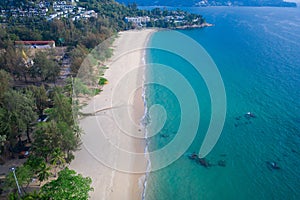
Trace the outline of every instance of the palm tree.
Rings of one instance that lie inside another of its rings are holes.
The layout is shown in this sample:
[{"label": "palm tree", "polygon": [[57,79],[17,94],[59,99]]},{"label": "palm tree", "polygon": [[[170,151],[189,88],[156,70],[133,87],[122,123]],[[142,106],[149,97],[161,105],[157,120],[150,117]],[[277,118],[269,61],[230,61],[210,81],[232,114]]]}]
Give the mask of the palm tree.
[{"label": "palm tree", "polygon": [[36,191],[34,191],[34,192],[26,194],[26,195],[22,197],[22,200],[32,200],[41,199],[42,198],[40,194]]},{"label": "palm tree", "polygon": [[57,166],[59,167],[65,164],[66,163],[65,156],[61,149],[59,148],[55,148],[51,155],[51,159],[50,162],[52,166],[53,164],[55,171],[55,175],[54,175],[56,178],[56,172]]},{"label": "palm tree", "polygon": [[50,167],[48,166],[47,165],[45,161],[44,163],[42,163],[40,168],[38,172],[38,179],[40,182],[41,185],[41,182],[47,180],[49,177],[51,173],[50,172]]}]

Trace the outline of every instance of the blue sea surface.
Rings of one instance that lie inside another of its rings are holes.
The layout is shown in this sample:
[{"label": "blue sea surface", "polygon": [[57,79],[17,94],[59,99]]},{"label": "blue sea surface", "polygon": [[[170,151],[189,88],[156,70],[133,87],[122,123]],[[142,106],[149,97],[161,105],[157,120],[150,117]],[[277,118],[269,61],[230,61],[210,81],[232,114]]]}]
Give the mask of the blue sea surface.
[{"label": "blue sea surface", "polygon": [[[188,80],[196,94],[200,110],[200,121],[196,122],[191,119],[189,123],[198,123],[199,127],[196,137],[183,155],[169,166],[150,173],[147,179],[147,187],[145,193],[145,200],[206,200],[249,199],[253,200],[270,199],[300,199],[300,67],[300,8],[262,8],[240,7],[209,7],[207,8],[183,8],[189,11],[203,15],[209,23],[215,24],[215,26],[201,29],[179,31],[198,42],[208,53],[217,65],[226,89],[227,105],[226,119],[222,133],[216,145],[206,158],[213,166],[206,168],[187,157],[193,152],[199,152],[202,143],[211,119],[211,104],[210,93],[202,77],[187,60],[179,56],[162,50],[150,49],[147,55],[147,63],[158,63],[171,67]],[[148,138],[149,152],[161,149],[175,139],[181,118],[181,107],[177,96],[168,88],[157,84],[147,84],[146,89],[146,99],[148,108],[156,104],[163,106],[167,115],[166,122],[157,134]],[[149,46],[159,45],[161,41],[168,41],[182,45],[187,45],[178,41],[173,41],[169,31],[159,31],[152,36]],[[147,78],[155,80],[174,78],[168,74],[162,74],[154,68],[148,67],[147,72]],[[162,121],[161,116],[153,116],[147,121]],[[163,157],[151,157],[151,162],[160,162]],[[268,162],[276,162],[280,169],[273,169]],[[251,112],[257,117],[253,118],[245,117],[246,112]],[[220,161],[227,166],[218,166]],[[185,131],[187,135],[192,133]],[[186,95],[183,91],[182,96]]]}]

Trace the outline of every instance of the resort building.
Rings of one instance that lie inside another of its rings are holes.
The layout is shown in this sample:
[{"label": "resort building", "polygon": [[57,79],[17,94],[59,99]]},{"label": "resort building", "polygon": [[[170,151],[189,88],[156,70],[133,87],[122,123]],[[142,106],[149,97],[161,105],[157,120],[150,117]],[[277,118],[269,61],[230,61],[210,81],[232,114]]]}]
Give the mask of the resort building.
[{"label": "resort building", "polygon": [[22,47],[20,46],[27,48],[36,48],[40,49],[51,48],[55,48],[55,41],[51,40],[52,41],[15,41],[15,46],[18,47]]},{"label": "resort building", "polygon": [[125,21],[127,22],[131,22],[135,24],[140,24],[150,22],[150,17],[146,16],[142,17],[125,17]]}]

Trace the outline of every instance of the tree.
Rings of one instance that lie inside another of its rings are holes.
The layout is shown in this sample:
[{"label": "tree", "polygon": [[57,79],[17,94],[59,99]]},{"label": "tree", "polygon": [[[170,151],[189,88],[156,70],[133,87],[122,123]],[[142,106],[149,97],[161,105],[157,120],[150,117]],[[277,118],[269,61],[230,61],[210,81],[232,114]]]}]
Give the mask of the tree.
[{"label": "tree", "polygon": [[33,77],[37,77],[41,79],[41,81],[48,81],[55,82],[58,76],[60,71],[60,67],[56,61],[55,62],[53,58],[50,54],[50,56],[47,56],[47,54],[43,52],[38,52],[40,53],[37,53],[33,61],[34,63],[30,70],[32,78]]},{"label": "tree", "polygon": [[45,162],[43,158],[41,157],[30,155],[26,162],[24,164],[25,166],[29,166],[31,170],[32,170],[34,174],[37,174],[38,171],[40,171],[40,169],[44,162]]},{"label": "tree", "polygon": [[74,125],[70,127],[65,123],[63,122],[58,123],[58,125],[61,135],[61,147],[60,145],[61,150],[67,154],[66,160],[68,164],[69,164],[74,157],[73,154],[74,151],[78,150],[78,148],[80,144],[80,130],[77,125]]},{"label": "tree", "polygon": [[99,36],[93,33],[88,32],[87,35],[82,38],[81,44],[83,44],[86,48],[91,49],[92,49],[101,42],[101,39],[97,37]]},{"label": "tree", "polygon": [[3,70],[0,70],[0,106],[3,100],[3,97],[5,93],[6,92],[11,89],[11,87],[12,81],[13,81],[11,76],[10,75],[10,74]]},{"label": "tree", "polygon": [[42,198],[40,194],[36,191],[34,191],[34,192],[26,194],[24,194],[26,195],[22,197],[22,200],[38,200]]},{"label": "tree", "polygon": [[9,131],[9,126],[7,122],[7,111],[3,104],[4,102],[4,94],[11,90],[11,87],[12,79],[10,75],[10,74],[3,70],[0,70],[0,136],[3,140],[3,141],[1,140],[2,141],[0,146],[1,148],[0,152],[2,153],[1,151],[4,145],[4,138],[5,138],[5,142]]},{"label": "tree", "polygon": [[[34,174],[30,167],[25,165],[23,165],[18,167],[17,167],[15,172],[16,174],[17,179],[20,186],[23,187],[24,185],[28,185],[31,181]],[[14,172],[10,172],[6,177],[5,183],[5,187],[15,189],[16,191],[17,187],[13,173]]]},{"label": "tree", "polygon": [[31,85],[27,87],[27,93],[31,93],[29,94],[32,95],[34,102],[38,111],[39,116],[41,116],[42,115],[45,108],[47,108],[48,104],[48,98],[45,87],[43,85],[39,87]]},{"label": "tree", "polygon": [[3,165],[5,162],[3,158],[2,159],[2,154],[4,151],[4,147],[6,140],[6,135],[0,135],[0,165]]},{"label": "tree", "polygon": [[50,162],[54,168],[55,170],[55,178],[56,176],[56,169],[57,165],[59,168],[60,166],[65,164],[66,162],[64,153],[62,152],[60,148],[55,148],[51,155],[51,159]]},{"label": "tree", "polygon": [[49,108],[44,112],[49,113],[50,121],[46,123],[41,123],[37,126],[36,130],[33,135],[34,137],[34,152],[38,155],[43,157],[47,161],[56,148],[58,148],[67,155],[67,160],[69,160],[68,156],[72,156],[72,152],[76,150],[80,143],[80,135],[81,131],[73,118],[74,111],[77,114],[77,110],[73,110],[72,105],[72,99],[64,95],[61,89],[55,88],[53,94],[53,108]]},{"label": "tree", "polygon": [[64,164],[65,162],[65,158],[64,154],[61,150],[60,148],[55,148],[51,155],[51,159],[50,161],[53,166],[59,165],[59,166]]},{"label": "tree", "polygon": [[67,93],[68,91],[68,96],[72,96],[73,92],[74,93],[77,95],[83,94],[84,95],[92,95],[93,93],[94,92],[90,89],[88,87],[80,78],[67,78],[65,81],[66,84],[65,85],[64,89]]},{"label": "tree", "polygon": [[34,109],[34,104],[33,100],[29,98],[25,95],[18,91],[13,90],[9,90],[11,91],[6,92],[3,97],[3,104],[2,104],[5,111],[5,118],[6,128],[5,132],[9,139],[13,139],[14,138],[22,131],[26,130],[30,123],[34,121],[37,117],[36,114],[33,109]]},{"label": "tree", "polygon": [[34,139],[33,148],[33,152],[36,156],[40,156],[44,158],[46,162],[50,161],[58,155],[54,155],[59,152],[65,153],[67,157],[66,160],[70,161],[69,157],[72,156],[72,152],[76,150],[80,144],[80,140],[75,131],[73,127],[68,126],[65,122],[58,122],[51,120],[52,121],[41,123],[38,125],[36,130],[33,135]]},{"label": "tree", "polygon": [[62,199],[82,200],[86,200],[90,197],[88,193],[94,189],[91,186],[92,181],[91,178],[87,177],[83,177],[82,175],[78,174],[73,170],[71,170],[67,168],[66,168],[58,173],[58,178],[42,186],[40,193],[43,199],[61,200]]},{"label": "tree", "polygon": [[4,143],[6,142],[6,135],[0,135],[0,154],[1,156],[3,145],[4,147]]},{"label": "tree", "polygon": [[35,131],[34,130],[33,136],[34,140],[32,152],[33,152],[35,156],[41,157],[44,158],[46,162],[48,162],[48,158],[51,154],[53,150],[57,147],[61,146],[60,143],[59,131],[57,127],[57,123],[55,121],[51,120],[50,122],[43,122],[38,124]]},{"label": "tree", "polygon": [[41,184],[41,182],[46,180],[50,177],[51,173],[50,172],[50,168],[47,164],[46,162],[42,162],[39,170],[37,173],[38,179],[40,182]]},{"label": "tree", "polygon": [[72,73],[76,74],[81,66],[81,65],[83,61],[86,57],[88,53],[88,49],[81,45],[79,45],[75,48],[69,53],[71,55],[69,55],[71,59],[71,69]]},{"label": "tree", "polygon": [[50,118],[58,122],[64,122],[69,126],[75,125],[74,124],[73,114],[72,105],[72,100],[70,97],[66,97],[65,95],[60,93],[59,91],[55,91],[54,94],[53,100],[54,106],[50,111]]},{"label": "tree", "polygon": [[5,46],[5,41],[9,40],[8,39],[8,35],[5,28],[1,28],[0,31],[0,48],[4,48],[6,45]]},{"label": "tree", "polygon": [[9,136],[10,126],[9,122],[7,118],[7,110],[5,108],[1,108],[0,106],[0,134],[1,136],[5,136],[6,140],[8,137],[6,136]]},{"label": "tree", "polygon": [[36,156],[31,155],[28,159],[24,164],[24,166],[26,166],[30,167],[31,171],[37,176],[40,182],[41,182],[48,179],[51,174],[50,172],[50,168],[45,161],[44,158]]},{"label": "tree", "polygon": [[19,80],[22,76],[25,80],[26,83],[27,81],[27,77],[28,69],[26,66],[21,54],[21,52],[20,50],[15,48],[12,46],[8,46],[5,51],[4,56],[3,54],[4,59],[2,68],[9,72],[13,75],[14,78],[19,78]]}]

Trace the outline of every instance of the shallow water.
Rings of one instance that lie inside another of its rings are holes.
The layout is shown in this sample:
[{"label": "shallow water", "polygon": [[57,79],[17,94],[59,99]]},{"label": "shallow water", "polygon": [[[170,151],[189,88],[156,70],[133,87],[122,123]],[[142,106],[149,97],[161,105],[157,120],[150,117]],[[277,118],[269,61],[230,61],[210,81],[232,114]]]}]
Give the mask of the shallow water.
[{"label": "shallow water", "polygon": [[[197,135],[193,142],[181,157],[167,167],[150,173],[147,183],[145,200],[187,199],[300,199],[300,138],[300,8],[265,8],[213,7],[211,8],[184,8],[190,11],[204,15],[208,22],[216,26],[203,29],[180,31],[202,45],[215,62],[222,77],[225,86],[227,99],[227,111],[225,124],[220,138],[217,144],[207,157],[208,161],[215,166],[221,159],[226,162],[226,167],[216,166],[206,168],[189,159],[187,155],[193,152],[198,152],[209,125],[211,114],[211,102],[209,91],[201,77],[186,60],[168,52],[153,49],[148,52],[147,63],[158,63],[170,66],[186,78],[196,92],[201,116]],[[173,141],[176,137],[182,115],[180,97],[169,89],[158,85],[153,84],[146,87],[146,98],[148,107],[158,104],[164,107],[167,115],[166,121],[158,133],[149,139],[149,151],[159,150]],[[154,33],[149,45],[159,45],[161,41],[172,41],[168,31]],[[147,73],[148,78],[155,80],[173,78],[168,74],[164,74],[153,68],[149,67]],[[162,114],[154,114],[147,120],[160,122],[164,120]],[[156,157],[152,156],[150,161],[155,163],[164,162],[165,157]],[[277,170],[272,169],[266,162],[276,162],[281,169]],[[257,117],[249,119],[243,115],[250,111]],[[195,120],[189,119],[189,123],[196,124]],[[192,133],[185,129],[186,136]],[[182,98],[187,95],[183,91]],[[179,42],[175,41],[180,45],[186,45]],[[176,86],[181,85],[175,81]]]}]

